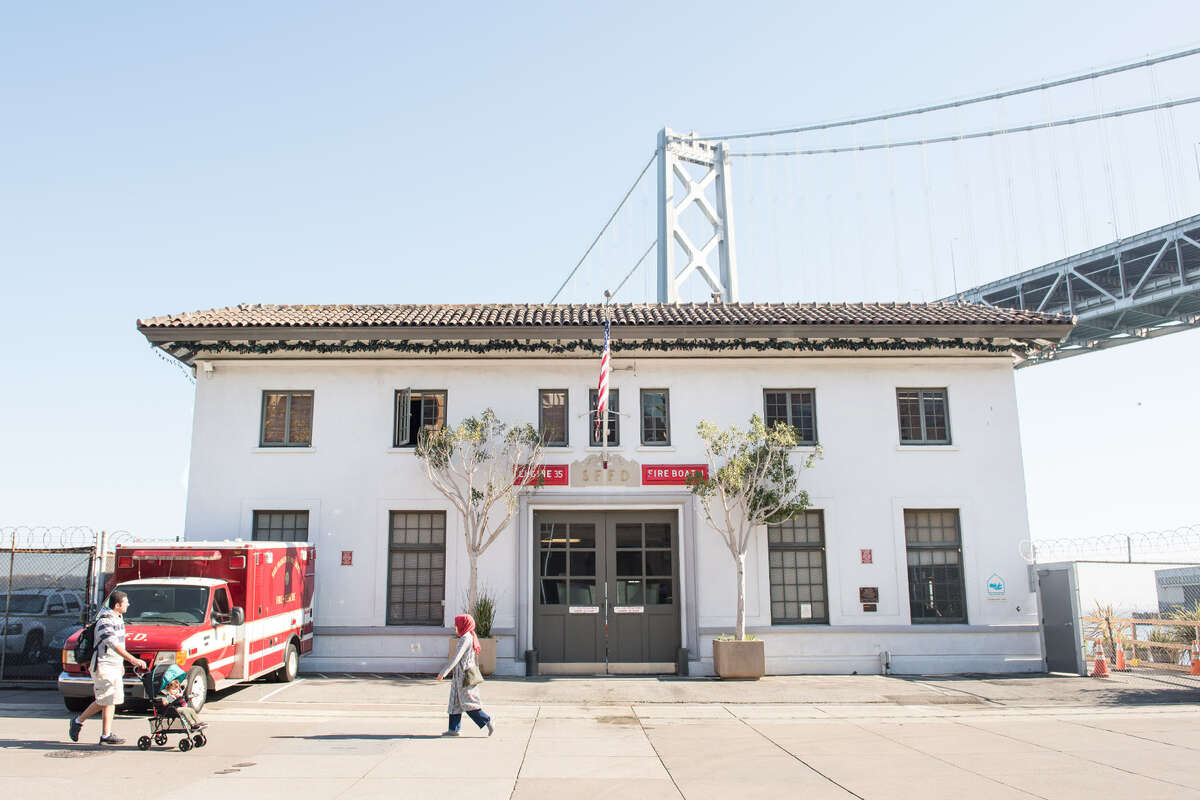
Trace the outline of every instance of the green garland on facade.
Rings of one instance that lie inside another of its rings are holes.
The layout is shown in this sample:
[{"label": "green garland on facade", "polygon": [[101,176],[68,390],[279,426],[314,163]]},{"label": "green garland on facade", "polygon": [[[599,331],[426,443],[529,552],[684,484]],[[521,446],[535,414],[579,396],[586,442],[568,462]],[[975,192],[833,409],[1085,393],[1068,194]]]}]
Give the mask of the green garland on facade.
[{"label": "green garland on facade", "polygon": [[[325,343],[314,340],[301,340],[254,343],[219,342],[211,343],[173,342],[163,344],[163,348],[183,348],[196,355],[228,353],[240,355],[266,355],[282,352],[304,352],[322,354],[344,354],[382,352],[433,355],[452,353],[482,354],[497,353],[546,354],[599,353],[602,345],[591,340],[581,339],[571,341],[515,340],[476,342],[435,340],[419,342],[387,340],[374,340],[343,343]],[[1025,349],[1019,345],[998,345],[994,343],[927,337],[919,339],[892,338],[883,340],[864,338],[836,338],[816,340],[729,340],[707,339],[639,340],[611,341],[611,350],[615,353],[633,351],[667,352],[712,351],[802,352],[845,351],[887,351],[964,350],[989,353],[1009,353]]]}]

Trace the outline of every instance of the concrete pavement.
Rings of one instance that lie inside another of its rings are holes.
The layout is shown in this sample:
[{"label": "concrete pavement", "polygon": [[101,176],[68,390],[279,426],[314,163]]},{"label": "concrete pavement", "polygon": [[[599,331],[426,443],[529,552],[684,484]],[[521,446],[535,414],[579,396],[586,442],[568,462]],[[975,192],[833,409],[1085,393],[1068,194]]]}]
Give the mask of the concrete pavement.
[{"label": "concrete pavement", "polygon": [[[209,746],[187,753],[168,748],[107,750],[93,745],[99,723],[88,722],[82,745],[66,740],[66,714],[52,692],[0,692],[0,791],[15,798],[36,791],[88,791],[89,775],[108,781],[115,790],[153,787],[155,796],[182,798],[429,798],[458,794],[478,798],[781,798],[1078,798],[1083,797],[1200,798],[1200,695],[1148,695],[1146,688],[1125,682],[1062,678],[966,678],[908,680],[876,676],[776,678],[746,683],[636,679],[488,680],[483,697],[499,728],[490,740],[465,718],[463,737],[443,740],[446,687],[430,681],[309,676],[291,685],[257,684],[225,693],[203,712],[211,726]],[[147,728],[143,717],[122,716],[117,731],[132,741]]]}]

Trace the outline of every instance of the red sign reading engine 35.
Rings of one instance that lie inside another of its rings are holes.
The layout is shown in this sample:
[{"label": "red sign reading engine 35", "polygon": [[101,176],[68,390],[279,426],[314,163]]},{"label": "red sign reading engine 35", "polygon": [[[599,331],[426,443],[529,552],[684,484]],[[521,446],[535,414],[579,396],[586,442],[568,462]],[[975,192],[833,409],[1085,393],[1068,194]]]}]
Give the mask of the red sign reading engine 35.
[{"label": "red sign reading engine 35", "polygon": [[642,485],[685,485],[689,476],[695,473],[700,473],[703,478],[708,478],[708,466],[703,464],[684,464],[680,465],[642,465]]}]

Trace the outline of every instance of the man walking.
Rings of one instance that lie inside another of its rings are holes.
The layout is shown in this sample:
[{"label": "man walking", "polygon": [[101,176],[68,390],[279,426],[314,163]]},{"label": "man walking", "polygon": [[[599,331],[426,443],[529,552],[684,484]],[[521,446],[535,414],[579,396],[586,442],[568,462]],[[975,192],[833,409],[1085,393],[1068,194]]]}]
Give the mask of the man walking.
[{"label": "man walking", "polygon": [[89,670],[93,680],[94,700],[85,711],[70,721],[69,734],[71,740],[77,742],[84,722],[99,711],[102,716],[102,734],[99,740],[100,745],[120,745],[126,741],[112,733],[112,726],[116,706],[124,702],[123,678],[124,674],[124,662],[128,661],[140,669],[146,669],[146,662],[130,654],[125,648],[125,626],[123,617],[130,605],[126,592],[117,590],[109,598],[109,607],[103,610],[97,621],[95,635],[96,644]]}]

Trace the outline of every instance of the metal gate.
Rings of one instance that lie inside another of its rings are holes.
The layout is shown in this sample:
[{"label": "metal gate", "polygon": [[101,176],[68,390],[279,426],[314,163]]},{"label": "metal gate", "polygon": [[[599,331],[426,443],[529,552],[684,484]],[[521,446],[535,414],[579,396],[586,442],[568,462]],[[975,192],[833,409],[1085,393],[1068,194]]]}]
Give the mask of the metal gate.
[{"label": "metal gate", "polygon": [[104,555],[121,535],[114,536],[88,528],[39,528],[23,527],[0,527],[0,681],[55,682],[61,669],[61,653],[67,638],[82,627],[95,614],[103,582],[105,563]]},{"label": "metal gate", "polygon": [[1078,627],[1079,613],[1074,571],[1068,566],[1053,568],[1039,567],[1037,571],[1042,620],[1042,632],[1047,671],[1086,675],[1081,644],[1081,633]]}]

